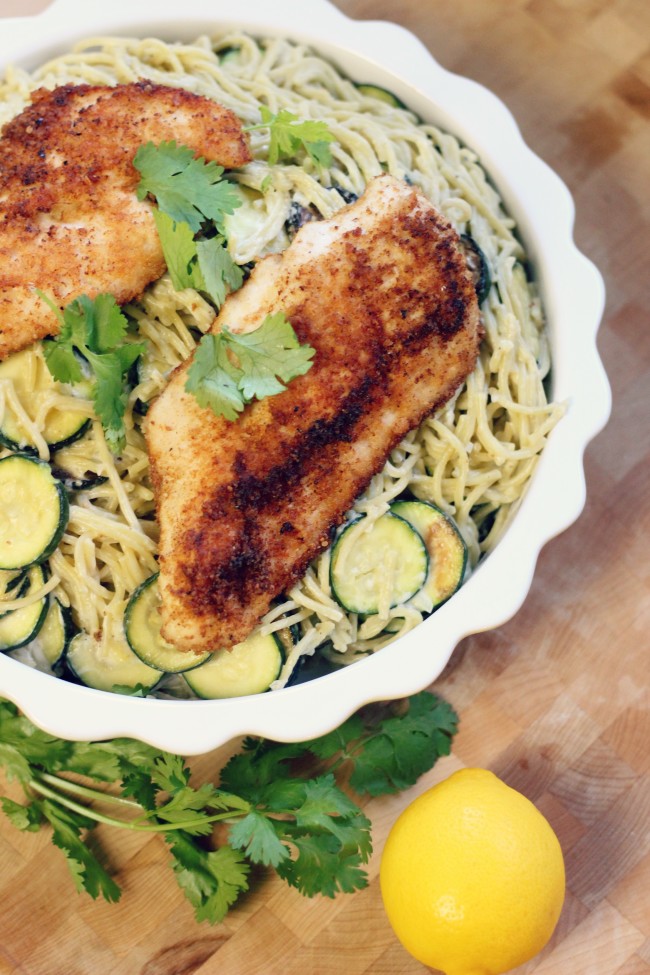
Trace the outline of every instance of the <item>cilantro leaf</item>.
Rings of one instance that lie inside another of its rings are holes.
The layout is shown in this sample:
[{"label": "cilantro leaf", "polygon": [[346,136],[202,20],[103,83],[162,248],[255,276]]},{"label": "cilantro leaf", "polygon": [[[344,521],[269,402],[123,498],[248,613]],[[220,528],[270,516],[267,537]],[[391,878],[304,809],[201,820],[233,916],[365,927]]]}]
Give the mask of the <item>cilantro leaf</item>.
[{"label": "cilantro leaf", "polygon": [[257,129],[268,128],[270,136],[268,158],[269,165],[274,165],[281,160],[292,160],[301,149],[307,152],[314,162],[325,167],[331,166],[332,160],[329,144],[334,138],[325,122],[316,120],[301,120],[287,109],[282,109],[274,115],[266,105],[260,105],[261,123],[248,127],[248,131]]},{"label": "cilantro leaf", "polygon": [[83,319],[90,324],[91,331],[90,335],[89,348],[100,354],[111,352],[124,340],[128,326],[127,320],[120,310],[112,294],[101,293],[93,301],[83,294],[78,300],[80,306],[83,311]]},{"label": "cilantro leaf", "polygon": [[289,856],[288,847],[279,839],[276,823],[259,810],[251,810],[245,817],[230,828],[229,839],[230,845],[236,849],[243,850],[248,858],[253,862],[276,868],[285,859]]},{"label": "cilantro leaf", "polygon": [[240,267],[234,263],[226,247],[224,238],[220,236],[196,240],[189,224],[176,221],[161,210],[154,209],[154,217],[173,287],[179,291],[189,287],[207,293],[217,308],[222,305],[229,291],[237,290],[243,282],[243,273]]},{"label": "cilantro leaf", "polygon": [[85,889],[94,899],[101,894],[109,902],[117,901],[121,894],[120,889],[103,867],[90,848],[82,841],[81,832],[94,826],[94,821],[70,812],[46,798],[41,805],[44,816],[52,827],[53,833],[52,837],[54,844],[63,851],[69,864],[74,882],[78,890]]},{"label": "cilantro leaf", "polygon": [[216,334],[203,335],[198,345],[188,372],[185,387],[187,391],[193,394],[200,406],[211,408],[216,415],[222,415],[229,421],[235,420],[245,404],[238,385],[238,373],[228,357],[226,344]]},{"label": "cilantro leaf", "polygon": [[204,284],[204,289],[218,308],[222,305],[228,292],[237,290],[243,283],[243,271],[232,259],[225,245],[224,237],[216,237],[196,241],[196,248],[198,265]]},{"label": "cilantro leaf", "polygon": [[190,287],[200,291],[206,290],[205,281],[198,266],[196,244],[193,232],[189,224],[183,221],[177,221],[161,210],[154,208],[153,214],[161,243],[166,264],[174,289],[180,291]]},{"label": "cilantro leaf", "polygon": [[86,353],[89,362],[95,374],[95,383],[93,393],[93,400],[95,411],[103,426],[107,442],[112,451],[117,454],[123,449],[125,441],[125,430],[123,422],[127,400],[127,393],[123,385],[123,378],[137,358],[145,351],[145,345],[141,343],[129,343],[101,355]]},{"label": "cilantro leaf", "polygon": [[342,854],[339,841],[333,835],[313,836],[308,834],[292,836],[292,842],[297,851],[297,857],[282,861],[276,868],[277,872],[286,882],[295,887],[305,896],[312,897],[318,894],[332,898],[339,892],[350,893],[368,886],[368,879],[363,866],[363,858],[357,853]]},{"label": "cilantro leaf", "polygon": [[197,921],[207,920],[214,924],[222,921],[231,905],[236,901],[240,894],[248,889],[248,876],[250,869],[242,853],[228,846],[207,853],[182,833],[173,833],[168,839],[173,859],[173,868],[179,885],[194,908]]},{"label": "cilantro leaf", "polygon": [[34,832],[40,828],[43,818],[39,803],[35,801],[26,805],[22,805],[6,797],[0,797],[0,803],[5,814],[15,827],[20,830]]},{"label": "cilantro leaf", "polygon": [[353,743],[362,738],[366,732],[366,726],[360,714],[356,713],[346,720],[342,725],[328,733],[316,739],[311,740],[305,743],[305,747],[322,760],[328,760],[340,753],[346,753]]},{"label": "cilantro leaf", "polygon": [[241,374],[239,386],[246,402],[274,395],[284,391],[286,382],[306,373],[311,367],[315,350],[307,345],[301,346],[291,325],[282,312],[267,316],[261,326],[249,333],[235,334],[226,329],[221,333],[228,342],[238,361]]},{"label": "cilantro leaf", "polygon": [[83,377],[80,364],[74,353],[72,346],[63,344],[64,340],[60,336],[58,341],[44,341],[43,350],[46,363],[52,376],[56,378],[63,383],[80,383]]},{"label": "cilantro leaf", "polygon": [[151,777],[158,787],[168,792],[173,793],[178,790],[184,790],[189,782],[190,774],[183,760],[180,756],[167,753],[161,753],[154,758],[152,764]]},{"label": "cilantro leaf", "polygon": [[304,747],[299,744],[279,744],[257,739],[246,739],[244,745],[245,753],[235,755],[228,761],[221,773],[220,786],[245,798],[252,804],[259,804],[271,811],[279,812],[285,810],[298,808],[304,800],[304,781],[291,775],[291,762],[304,754]]},{"label": "cilantro leaf", "polygon": [[175,221],[187,223],[195,234],[204,220],[212,220],[223,236],[223,217],[233,212],[242,203],[231,185],[222,178],[224,171],[223,167],[196,156],[191,148],[168,141],[156,145],[150,142],[138,149],[133,162],[141,177],[137,190],[138,199],[143,200],[148,194],[155,198],[159,208]]},{"label": "cilantro leaf", "polygon": [[82,378],[82,372],[76,357],[77,352],[87,361],[95,376],[92,396],[95,412],[103,427],[111,450],[117,454],[123,448],[125,441],[124,417],[127,395],[124,385],[124,377],[132,365],[145,349],[144,343],[132,343],[126,338],[128,322],[111,294],[100,294],[93,300],[83,295],[69,303],[61,314],[52,301],[39,292],[48,305],[58,314],[62,322],[59,335],[43,342],[44,356],[52,377],[61,382],[79,382]]},{"label": "cilantro leaf", "polygon": [[233,421],[252,399],[260,399],[283,392],[286,388],[285,383],[298,376],[305,374],[311,367],[315,350],[307,345],[301,346],[288,320],[281,311],[273,315],[268,315],[258,329],[246,334],[236,334],[225,328],[219,333],[202,336],[186,379],[186,390],[194,394],[200,405],[211,408],[216,414]]},{"label": "cilantro leaf", "polygon": [[304,799],[300,806],[295,812],[296,825],[310,832],[322,830],[337,832],[336,818],[340,817],[344,819],[359,815],[359,807],[336,785],[333,774],[327,774],[305,783]]},{"label": "cilantro leaf", "polygon": [[0,741],[0,764],[5,767],[9,780],[15,779],[23,784],[27,784],[31,778],[31,768],[28,759],[9,743]]},{"label": "cilantro leaf", "polygon": [[408,711],[404,715],[389,717],[382,722],[359,754],[353,757],[354,770],[350,778],[350,785],[359,793],[367,793],[373,796],[400,791],[413,785],[421,775],[430,769],[438,758],[450,753],[452,737],[457,729],[457,717],[451,706],[426,691],[411,698]]}]

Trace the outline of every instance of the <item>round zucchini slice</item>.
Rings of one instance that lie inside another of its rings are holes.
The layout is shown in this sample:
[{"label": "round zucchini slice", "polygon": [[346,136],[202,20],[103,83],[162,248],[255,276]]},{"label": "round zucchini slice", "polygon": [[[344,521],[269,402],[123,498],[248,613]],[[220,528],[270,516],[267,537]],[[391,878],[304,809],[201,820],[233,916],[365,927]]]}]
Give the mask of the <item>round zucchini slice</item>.
[{"label": "round zucchini slice", "polygon": [[[4,613],[0,618],[0,651],[12,650],[23,646],[33,640],[39,632],[45,620],[48,606],[48,599],[47,595],[24,607]],[[42,566],[36,565],[31,568],[26,576],[26,580],[17,587],[16,598],[21,598],[28,595],[30,590],[38,590],[46,581],[45,572]]]},{"label": "round zucchini slice", "polygon": [[341,532],[333,547],[330,568],[330,582],[335,599],[348,611],[364,615],[372,615],[378,613],[382,604],[391,607],[404,603],[420,590],[426,580],[428,571],[428,555],[423,539],[409,523],[391,511],[379,517],[367,532],[362,530],[362,518],[352,522]]},{"label": "round zucchini slice", "polygon": [[146,664],[164,673],[181,673],[197,667],[206,661],[210,655],[210,652],[196,653],[179,650],[165,640],[161,634],[160,599],[158,585],[158,572],[144,581],[133,593],[126,608],[124,625],[126,638],[133,652]]},{"label": "round zucchini slice", "polygon": [[[37,416],[45,399],[62,386],[52,378],[45,361],[30,348],[13,354],[0,364],[0,380],[5,379],[11,380],[15,393],[27,415],[32,419]],[[90,426],[90,419],[82,411],[66,410],[53,405],[46,413],[41,434],[52,450],[56,449],[81,437]],[[23,428],[19,418],[12,409],[7,403],[0,427],[0,442],[11,449],[30,452],[35,450],[35,445],[28,432]]]},{"label": "round zucchini slice", "polygon": [[58,599],[50,597],[49,603],[43,623],[35,637],[28,643],[11,653],[11,657],[45,672],[52,673],[57,669],[59,664],[62,660],[69,642],[75,632],[69,609],[62,606]]},{"label": "round zucchini slice", "polygon": [[242,697],[266,692],[279,675],[284,661],[281,644],[274,634],[264,635],[254,632],[246,640],[229,650],[221,649],[211,653],[209,659],[202,665],[184,674],[184,679],[197,696],[208,699]]},{"label": "round zucchini slice", "polygon": [[362,95],[372,97],[389,105],[395,108],[407,109],[407,107],[394,93],[389,90],[377,85],[366,83],[355,84],[357,89]]},{"label": "round zucchini slice", "polygon": [[69,509],[68,499],[64,486],[53,476],[48,464],[26,454],[13,454],[0,460],[0,569],[19,569],[45,560],[56,548],[68,523]]},{"label": "round zucchini slice", "polygon": [[35,657],[42,657],[48,666],[53,668],[61,661],[74,632],[74,628],[69,610],[62,606],[58,599],[51,597],[44,621],[36,637],[33,649]]},{"label": "round zucchini slice", "polygon": [[98,640],[86,632],[79,632],[73,637],[68,646],[65,659],[70,670],[86,686],[99,690],[126,694],[149,693],[161,679],[161,672],[145,664],[131,649],[118,627],[114,627],[109,640],[103,641]]},{"label": "round zucchini slice", "polygon": [[455,524],[438,508],[429,502],[410,500],[394,502],[391,506],[391,511],[409,523],[423,539],[429,555],[429,568],[426,580],[421,590],[412,601],[415,607],[425,612],[430,612],[448,599],[460,586],[463,580],[467,562],[467,547]]}]

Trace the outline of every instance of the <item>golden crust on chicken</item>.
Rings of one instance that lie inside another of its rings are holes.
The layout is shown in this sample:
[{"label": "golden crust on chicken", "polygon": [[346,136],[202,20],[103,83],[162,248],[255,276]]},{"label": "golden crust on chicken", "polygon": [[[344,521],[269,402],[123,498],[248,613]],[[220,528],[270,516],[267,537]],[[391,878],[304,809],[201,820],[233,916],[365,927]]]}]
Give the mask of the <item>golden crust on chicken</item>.
[{"label": "golden crust on chicken", "polygon": [[58,320],[34,290],[38,288],[62,307],[83,293],[92,298],[103,292],[112,293],[120,304],[135,298],[166,269],[149,202],[137,200],[136,189],[140,176],[132,164],[136,151],[147,142],[175,141],[191,147],[197,154],[228,168],[240,167],[251,160],[246,138],[236,115],[213,101],[181,89],[145,82],[113,86],[68,85],[49,91],[41,88],[33,94],[31,104],[5,126],[0,136],[0,359],[58,330]]},{"label": "golden crust on chicken", "polygon": [[404,435],[448,400],[474,368],[482,334],[476,294],[453,228],[418,190],[390,176],[377,177],[362,197],[327,221],[306,223],[284,253],[262,259],[245,285],[227,299],[212,329],[247,332],[259,327],[266,315],[284,311],[299,339],[317,350],[310,371],[292,381],[284,392],[249,405],[237,421],[230,422],[199,405],[185,387],[188,363],[180,367],[148,412],[146,431],[160,527],[160,586],[163,635],[181,649],[212,650],[243,641],[276,599],[301,577],[311,560],[329,544],[335,528]]}]

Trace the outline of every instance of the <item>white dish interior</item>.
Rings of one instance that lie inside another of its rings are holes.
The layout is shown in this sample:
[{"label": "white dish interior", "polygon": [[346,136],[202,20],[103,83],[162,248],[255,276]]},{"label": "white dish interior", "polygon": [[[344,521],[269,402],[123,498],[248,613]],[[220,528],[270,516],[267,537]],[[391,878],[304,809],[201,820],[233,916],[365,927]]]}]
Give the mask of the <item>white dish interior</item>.
[{"label": "white dish interior", "polygon": [[36,724],[59,737],[84,740],[129,736],[174,752],[192,754],[208,751],[241,734],[256,734],[279,740],[304,740],[329,731],[360,706],[371,701],[405,696],[426,687],[439,675],[462,637],[501,625],[517,611],[528,593],[540,547],[575,521],[586,501],[582,458],[586,445],[605,425],[610,411],[610,390],[594,343],[604,304],[604,286],[598,270],[573,245],[573,201],[563,182],[526,146],[506,106],[482,86],[442,69],[414,36],[394,24],[351,21],[325,0],[313,0],[302,18],[292,0],[249,0],[242,16],[222,0],[195,0],[181,18],[172,0],[142,0],[137,5],[121,0],[102,7],[73,0],[57,0],[39,17],[3,20],[0,44],[0,66],[14,63],[31,69],[85,37],[103,34],[131,34],[183,41],[237,26],[257,35],[284,35],[310,44],[355,81],[378,84],[393,91],[420,116],[448,130],[475,150],[516,220],[540,286],[553,348],[553,398],[567,403],[568,411],[551,436],[523,501],[500,544],[449,602],[413,631],[370,658],[319,679],[261,696],[217,701],[174,701],[132,698],[96,691],[52,678],[0,654],[0,694],[14,701]]}]

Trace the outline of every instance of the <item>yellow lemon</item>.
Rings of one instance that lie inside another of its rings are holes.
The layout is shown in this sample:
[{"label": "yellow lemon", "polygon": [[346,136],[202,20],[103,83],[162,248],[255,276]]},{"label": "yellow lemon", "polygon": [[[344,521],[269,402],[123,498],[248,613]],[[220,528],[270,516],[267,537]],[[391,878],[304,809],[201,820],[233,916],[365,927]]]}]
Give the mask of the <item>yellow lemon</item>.
[{"label": "yellow lemon", "polygon": [[402,812],[389,834],[381,860],[380,883],[386,913],[401,943],[419,961],[448,975],[500,975],[534,957],[548,941],[558,920],[564,899],[565,880],[563,856],[558,840],[547,820],[528,799],[485,769],[462,769],[420,796]]}]

